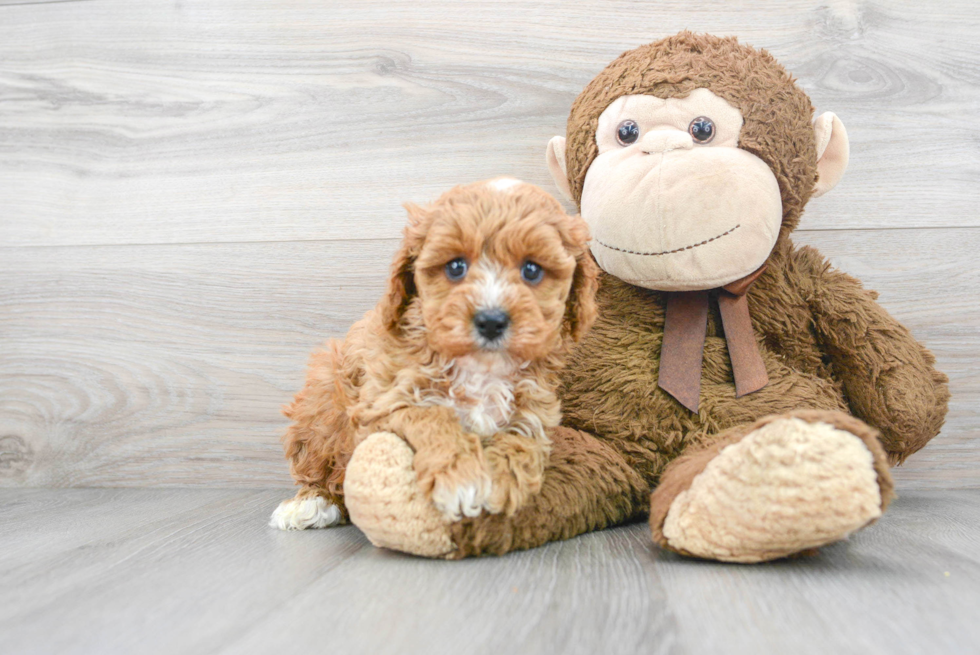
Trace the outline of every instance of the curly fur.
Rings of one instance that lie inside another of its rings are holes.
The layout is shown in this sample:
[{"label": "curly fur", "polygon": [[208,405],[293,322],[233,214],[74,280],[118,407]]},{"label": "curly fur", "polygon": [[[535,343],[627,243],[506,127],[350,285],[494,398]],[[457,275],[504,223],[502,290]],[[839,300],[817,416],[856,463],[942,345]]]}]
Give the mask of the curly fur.
[{"label": "curly fur", "polygon": [[[409,219],[383,301],[352,327],[344,342],[333,341],[311,359],[306,385],[284,412],[293,422],[284,438],[285,452],[299,490],[296,499],[321,497],[343,510],[343,486],[346,466],[356,446],[373,432],[392,431],[416,449],[414,464],[424,491],[453,519],[483,510],[512,513],[539,488],[550,444],[545,431],[559,424],[558,375],[571,344],[585,333],[594,318],[597,268],[587,252],[588,229],[580,218],[568,216],[551,196],[531,185],[496,182],[455,187],[429,207],[407,206]],[[500,344],[484,344],[472,325],[474,313],[489,304],[507,311],[511,322]],[[545,268],[544,280],[534,285],[522,281],[519,268],[529,259]],[[448,280],[445,264],[460,256],[470,263],[468,274],[461,282]]]}]

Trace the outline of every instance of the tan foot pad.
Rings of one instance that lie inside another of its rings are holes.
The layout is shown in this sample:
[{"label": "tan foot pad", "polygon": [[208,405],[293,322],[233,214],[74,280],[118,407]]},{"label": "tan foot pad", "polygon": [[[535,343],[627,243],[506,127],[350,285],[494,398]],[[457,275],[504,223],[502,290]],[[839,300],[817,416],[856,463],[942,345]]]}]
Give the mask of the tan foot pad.
[{"label": "tan foot pad", "polygon": [[449,534],[448,521],[419,490],[413,464],[413,451],[402,439],[391,433],[374,433],[356,448],[346,470],[344,488],[345,502],[351,521],[364,532],[371,542],[377,546],[428,557],[445,557],[455,549]]},{"label": "tan foot pad", "polygon": [[737,562],[757,562],[779,558],[841,539],[881,516],[881,495],[871,453],[858,436],[824,423],[809,423],[797,418],[786,418],[764,425],[721,451],[693,481],[689,489],[679,494],[672,502],[662,530],[670,548],[698,557]]}]

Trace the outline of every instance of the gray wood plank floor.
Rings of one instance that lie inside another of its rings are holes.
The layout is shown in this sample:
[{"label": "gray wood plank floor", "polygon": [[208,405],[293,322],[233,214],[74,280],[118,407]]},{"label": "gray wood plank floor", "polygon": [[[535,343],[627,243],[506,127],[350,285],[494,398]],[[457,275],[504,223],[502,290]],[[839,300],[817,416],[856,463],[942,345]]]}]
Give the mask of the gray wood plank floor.
[{"label": "gray wood plank floor", "polygon": [[451,562],[425,560],[374,548],[354,526],[299,533],[278,532],[264,525],[270,511],[290,490],[67,489],[63,490],[0,490],[0,653],[293,653],[308,652],[393,654],[544,653],[944,653],[980,653],[980,491],[905,491],[879,523],[815,556],[755,566],[729,565],[684,559],[653,548],[645,523],[622,527],[503,557]]}]

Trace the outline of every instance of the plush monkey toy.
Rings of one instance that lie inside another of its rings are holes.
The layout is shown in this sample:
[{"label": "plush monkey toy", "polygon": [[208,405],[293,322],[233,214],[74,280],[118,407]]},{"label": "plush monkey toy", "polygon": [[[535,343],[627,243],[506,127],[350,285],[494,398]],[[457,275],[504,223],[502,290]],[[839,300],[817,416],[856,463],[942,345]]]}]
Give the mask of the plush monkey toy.
[{"label": "plush monkey toy", "polygon": [[849,154],[844,125],[832,114],[814,115],[809,98],[769,54],[724,38],[686,32],[627,52],[609,65],[585,88],[572,107],[565,138],[555,137],[548,146],[547,161],[559,187],[577,204],[593,232],[592,252],[602,269],[598,319],[563,373],[563,426],[552,432],[552,453],[541,492],[515,514],[486,515],[450,524],[429,506],[415,487],[411,450],[398,439],[375,435],[359,446],[348,468],[345,489],[350,518],[377,544],[427,556],[455,558],[527,548],[649,515],[654,542],[679,553],[723,561],[754,562],[783,557],[834,542],[879,518],[893,495],[889,468],[925,445],[941,428],[948,404],[947,378],[934,369],[934,358],[851,277],[833,269],[814,248],[796,248],[790,239],[808,199],[828,191],[842,177]]}]

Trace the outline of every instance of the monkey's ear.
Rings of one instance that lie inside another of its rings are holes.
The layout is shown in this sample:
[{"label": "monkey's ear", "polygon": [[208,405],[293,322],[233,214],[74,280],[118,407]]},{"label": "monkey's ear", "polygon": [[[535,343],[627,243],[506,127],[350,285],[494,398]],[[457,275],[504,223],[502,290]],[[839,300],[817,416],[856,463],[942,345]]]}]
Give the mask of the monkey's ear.
[{"label": "monkey's ear", "polygon": [[567,178],[565,154],[566,141],[565,137],[555,136],[548,143],[546,155],[546,162],[556,185],[566,199],[573,202],[572,192]]},{"label": "monkey's ear", "polygon": [[812,196],[817,197],[824,194],[835,186],[843,176],[849,159],[849,144],[847,134],[843,124],[839,118],[831,112],[825,112],[814,120],[814,128],[817,150],[817,162],[818,178],[814,188]]}]

